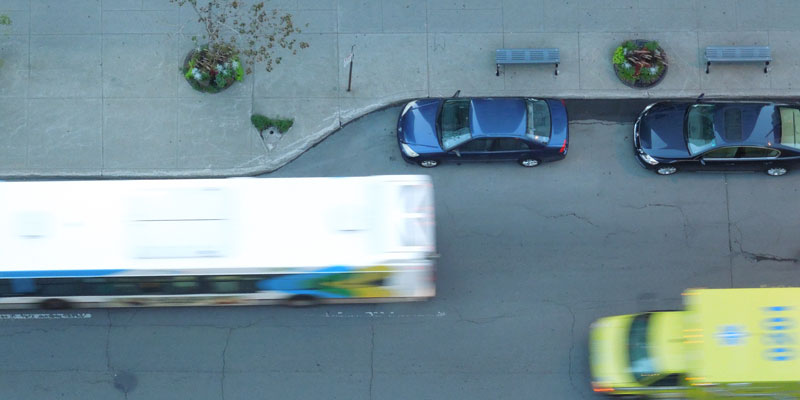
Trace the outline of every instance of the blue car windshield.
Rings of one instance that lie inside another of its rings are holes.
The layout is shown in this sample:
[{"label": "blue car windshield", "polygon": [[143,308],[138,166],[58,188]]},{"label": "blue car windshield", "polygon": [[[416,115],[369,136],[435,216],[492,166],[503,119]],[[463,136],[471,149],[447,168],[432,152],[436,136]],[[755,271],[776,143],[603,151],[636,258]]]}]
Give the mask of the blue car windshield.
[{"label": "blue car windshield", "polygon": [[695,104],[689,107],[686,119],[685,130],[686,141],[689,151],[692,155],[696,155],[716,146],[714,126],[714,118],[715,106],[711,104]]},{"label": "blue car windshield", "polygon": [[448,151],[467,141],[471,138],[470,123],[470,99],[449,99],[444,101],[438,120],[440,139],[443,150]]}]

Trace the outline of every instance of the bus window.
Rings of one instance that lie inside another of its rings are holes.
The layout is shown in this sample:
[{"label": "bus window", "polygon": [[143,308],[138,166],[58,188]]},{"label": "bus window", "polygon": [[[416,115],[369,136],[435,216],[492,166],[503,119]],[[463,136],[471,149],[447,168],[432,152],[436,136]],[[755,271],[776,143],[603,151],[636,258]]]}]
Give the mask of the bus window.
[{"label": "bus window", "polygon": [[61,297],[74,295],[76,293],[81,293],[80,280],[75,278],[40,278],[35,281],[38,288],[37,295],[44,297]]},{"label": "bus window", "polygon": [[36,291],[36,287],[34,279],[30,278],[21,278],[17,279],[10,279],[10,288],[12,293],[19,294],[31,294]]},{"label": "bus window", "polygon": [[113,295],[136,295],[140,294],[137,285],[130,278],[126,278],[107,278],[108,284]]},{"label": "bus window", "polygon": [[9,279],[0,279],[0,297],[7,296],[9,296],[15,294],[12,290],[11,283]]},{"label": "bus window", "polygon": [[168,290],[170,294],[194,294],[200,292],[200,283],[198,278],[194,276],[180,276],[178,277],[170,277],[171,281],[170,286]]},{"label": "bus window", "polygon": [[208,277],[207,279],[209,292],[218,294],[233,293],[238,293],[242,292],[241,282],[239,277],[233,276],[216,276],[214,277]]}]

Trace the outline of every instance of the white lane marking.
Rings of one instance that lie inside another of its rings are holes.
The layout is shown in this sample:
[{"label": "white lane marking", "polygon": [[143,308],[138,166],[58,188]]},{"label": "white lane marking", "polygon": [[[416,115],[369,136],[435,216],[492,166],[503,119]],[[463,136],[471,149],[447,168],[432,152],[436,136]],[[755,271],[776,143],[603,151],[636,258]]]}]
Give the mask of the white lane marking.
[{"label": "white lane marking", "polygon": [[322,316],[329,318],[436,318],[445,317],[446,313],[442,311],[439,311],[433,314],[400,314],[393,312],[371,312],[369,311],[361,313],[330,312],[326,311]]},{"label": "white lane marking", "polygon": [[87,319],[92,318],[92,313],[14,313],[12,314],[0,314],[0,320],[29,320],[33,319],[42,320],[67,319]]}]

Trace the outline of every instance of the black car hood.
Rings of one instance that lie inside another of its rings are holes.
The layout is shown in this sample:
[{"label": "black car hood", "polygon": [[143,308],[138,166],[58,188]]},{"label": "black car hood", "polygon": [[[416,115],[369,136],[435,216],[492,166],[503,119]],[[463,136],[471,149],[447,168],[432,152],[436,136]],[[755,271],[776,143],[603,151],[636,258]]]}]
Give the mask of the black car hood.
[{"label": "black car hood", "polygon": [[686,109],[686,104],[674,104],[664,103],[655,105],[644,113],[639,122],[639,147],[653,157],[662,158],[687,158],[691,157],[687,147],[684,135],[684,116]]}]

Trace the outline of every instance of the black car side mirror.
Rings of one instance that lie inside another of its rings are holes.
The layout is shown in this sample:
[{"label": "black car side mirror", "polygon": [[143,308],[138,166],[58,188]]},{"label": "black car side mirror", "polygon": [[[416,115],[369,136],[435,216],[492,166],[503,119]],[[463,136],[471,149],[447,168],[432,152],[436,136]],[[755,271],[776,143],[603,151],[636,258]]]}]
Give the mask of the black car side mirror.
[{"label": "black car side mirror", "polygon": [[702,156],[699,160],[701,165],[705,165],[704,166],[706,165],[706,162],[704,158]]},{"label": "black car side mirror", "polygon": [[459,150],[457,149],[453,150],[453,152],[454,152],[456,156],[461,157],[461,154]]}]

